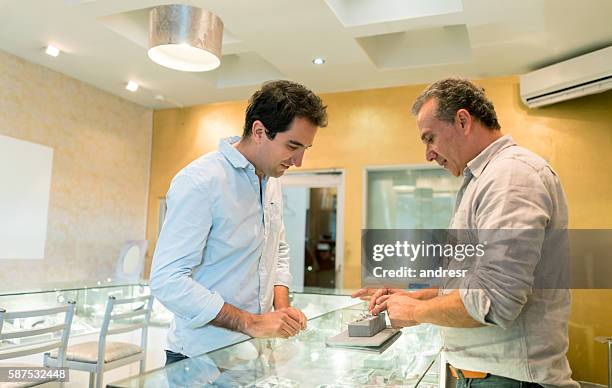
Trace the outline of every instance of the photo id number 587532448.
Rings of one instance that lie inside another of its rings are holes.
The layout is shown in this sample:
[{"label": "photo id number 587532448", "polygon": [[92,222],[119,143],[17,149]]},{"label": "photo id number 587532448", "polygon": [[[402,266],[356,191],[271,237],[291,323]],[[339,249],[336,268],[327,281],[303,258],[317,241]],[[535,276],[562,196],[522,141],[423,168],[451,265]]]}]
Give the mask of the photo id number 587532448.
[{"label": "photo id number 587532448", "polygon": [[0,367],[0,382],[39,382],[54,381],[67,382],[69,378],[69,370],[65,367],[56,368],[36,367],[25,367]]}]

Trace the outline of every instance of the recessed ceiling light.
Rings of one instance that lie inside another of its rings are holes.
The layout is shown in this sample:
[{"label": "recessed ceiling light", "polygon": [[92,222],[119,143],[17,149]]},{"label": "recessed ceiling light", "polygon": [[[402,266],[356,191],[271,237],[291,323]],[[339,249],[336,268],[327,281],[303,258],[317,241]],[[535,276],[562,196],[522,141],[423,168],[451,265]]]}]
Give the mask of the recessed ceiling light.
[{"label": "recessed ceiling light", "polygon": [[59,48],[56,47],[50,44],[50,45],[47,46],[45,50],[45,53],[51,56],[56,57],[58,56],[60,52]]},{"label": "recessed ceiling light", "polygon": [[312,62],[313,62],[313,64],[317,65],[321,65],[325,63],[325,59],[320,57],[316,58],[314,58]]},{"label": "recessed ceiling light", "polygon": [[126,86],[126,89],[132,92],[134,92],[138,90],[139,86],[135,81],[129,81]]}]

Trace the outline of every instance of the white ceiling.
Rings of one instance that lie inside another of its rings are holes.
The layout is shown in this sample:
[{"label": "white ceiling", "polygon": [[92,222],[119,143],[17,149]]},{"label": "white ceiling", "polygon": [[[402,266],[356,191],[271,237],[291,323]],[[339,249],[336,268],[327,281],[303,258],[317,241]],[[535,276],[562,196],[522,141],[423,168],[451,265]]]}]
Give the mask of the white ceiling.
[{"label": "white ceiling", "polygon": [[[0,49],[65,74],[142,105],[157,109],[247,98],[264,80],[286,78],[303,83],[317,92],[330,92],[424,83],[450,75],[479,78],[523,73],[612,44],[612,1],[608,0],[244,0],[202,0],[180,1],[136,0],[0,0]],[[222,64],[217,70],[204,73],[186,73],[163,68],[147,58],[148,9],[157,5],[178,3],[206,8],[220,16],[225,26]],[[51,42],[64,52],[55,59],[44,54],[44,47]],[[139,81],[141,87],[135,94],[124,90],[127,80]],[[323,66],[312,65],[312,59],[319,56],[327,59]],[[164,95],[164,102],[154,98],[158,95]]]}]

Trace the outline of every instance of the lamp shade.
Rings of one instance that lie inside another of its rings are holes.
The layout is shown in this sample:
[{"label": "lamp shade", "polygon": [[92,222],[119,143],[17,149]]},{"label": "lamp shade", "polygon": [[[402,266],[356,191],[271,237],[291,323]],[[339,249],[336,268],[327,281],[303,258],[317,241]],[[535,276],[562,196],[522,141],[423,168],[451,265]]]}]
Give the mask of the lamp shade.
[{"label": "lamp shade", "polygon": [[148,55],[151,60],[161,65],[175,70],[196,72],[213,70],[220,65],[221,51],[223,32],[223,23],[220,18],[211,12],[200,8],[184,5],[165,5],[153,8],[150,12],[149,45]]}]

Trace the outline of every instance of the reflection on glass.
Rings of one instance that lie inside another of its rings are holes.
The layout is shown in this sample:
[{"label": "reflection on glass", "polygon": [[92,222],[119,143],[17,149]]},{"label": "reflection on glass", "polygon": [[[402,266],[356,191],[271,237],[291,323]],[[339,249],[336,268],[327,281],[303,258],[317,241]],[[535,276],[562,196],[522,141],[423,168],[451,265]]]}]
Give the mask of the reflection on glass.
[{"label": "reflection on glass", "polygon": [[[92,284],[84,283],[81,288],[77,288],[78,284],[62,285],[61,284],[37,285],[28,290],[18,291],[0,292],[0,307],[10,312],[56,307],[69,301],[75,301],[76,305],[75,314],[73,318],[70,334],[72,338],[79,335],[97,333],[101,326],[107,300],[111,295],[119,299],[131,298],[150,294],[149,288],[143,284],[118,284],[99,281]],[[59,323],[54,318],[47,316],[44,321],[20,319],[10,322],[6,322],[3,331],[13,329],[33,329],[50,326]],[[13,346],[21,346],[26,342],[30,344],[45,342],[59,338],[60,332],[53,332],[29,337],[13,341],[9,340],[0,341],[0,349],[3,350]],[[132,317],[127,321],[122,323],[135,323],[143,317]],[[160,324],[152,319],[152,324]]]},{"label": "reflection on glass", "polygon": [[123,262],[123,272],[128,273],[132,273],[136,270],[138,266],[140,261],[141,251],[139,246],[135,245],[130,247],[125,256]]},{"label": "reflection on glass", "polygon": [[399,167],[394,169],[374,170],[367,171],[367,204],[366,229],[443,229],[448,227],[453,210],[455,198],[461,184],[461,178],[456,178],[441,168],[421,167]]},{"label": "reflection on glass", "polygon": [[357,306],[329,312],[308,322],[308,328],[296,336],[288,339],[252,339],[217,350],[204,355],[183,360],[165,368],[118,382],[111,383],[109,387],[165,387],[188,386],[251,387],[286,387],[395,386],[414,387],[430,368],[441,348],[441,340],[437,329],[429,324],[402,329],[403,335],[382,354],[326,347],[325,339],[338,334],[342,325],[342,320],[366,310],[366,305],[361,303]]}]

